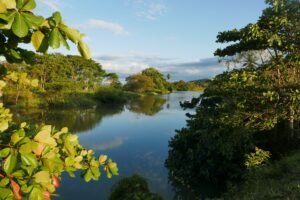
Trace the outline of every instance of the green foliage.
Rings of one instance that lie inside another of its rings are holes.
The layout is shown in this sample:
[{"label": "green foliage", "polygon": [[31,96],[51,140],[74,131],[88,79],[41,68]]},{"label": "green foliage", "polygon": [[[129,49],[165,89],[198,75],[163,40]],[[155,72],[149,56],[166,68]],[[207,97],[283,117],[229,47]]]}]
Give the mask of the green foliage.
[{"label": "green foliage", "polygon": [[153,68],[148,68],[139,73],[140,74],[135,74],[126,78],[127,83],[123,86],[125,90],[139,93],[158,93],[160,94],[167,93],[172,90],[171,89],[170,85],[164,77],[164,75],[162,74],[157,70]]},{"label": "green foliage", "polygon": [[38,87],[38,81],[37,79],[33,79],[31,80],[27,77],[27,73],[16,72],[14,71],[9,73],[8,73],[6,77],[5,78],[7,82],[11,85],[12,90],[16,92],[15,97],[15,102],[13,103],[17,104],[21,92],[25,90],[29,87],[29,88],[34,87]]},{"label": "green foliage", "polygon": [[300,156],[299,152],[296,152],[283,159],[255,169],[250,171],[245,175],[245,179],[244,183],[237,186],[233,186],[230,191],[226,193],[222,199],[244,200],[248,200],[252,199],[259,200],[280,199],[284,200],[293,199],[300,199],[300,192],[299,188],[300,180],[299,174],[300,168]]},{"label": "green foliage", "polygon": [[[217,76],[209,83],[200,99],[200,103],[197,107],[196,114],[188,115],[187,127],[178,131],[176,136],[169,143],[170,150],[166,164],[170,171],[170,176],[176,181],[187,186],[191,186],[201,179],[218,182],[239,180],[246,171],[245,162],[248,167],[256,166],[266,163],[267,158],[275,159],[298,147],[299,143],[300,95],[299,97],[300,79],[299,67],[300,61],[299,42],[300,4],[297,0],[273,0],[267,1],[270,6],[264,10],[257,23],[248,25],[240,30],[232,30],[219,33],[217,41],[221,43],[230,43],[226,48],[217,50],[215,54],[222,57],[238,56],[239,68],[229,71]],[[262,60],[253,55],[258,50],[270,53],[268,59]],[[282,149],[282,143],[287,143]]]},{"label": "green foliage", "polygon": [[5,67],[9,70],[18,70],[27,73],[30,77],[30,78],[39,80],[39,86],[44,90],[48,91],[52,93],[62,92],[70,90],[75,91],[93,91],[97,89],[101,83],[104,77],[105,73],[101,65],[90,59],[90,60],[85,59],[79,56],[74,56],[70,55],[66,56],[59,54],[49,54],[47,55],[37,55],[33,63],[29,65],[23,64],[18,65],[5,63]]},{"label": "green foliage", "polygon": [[195,82],[186,82],[182,80],[172,83],[173,87],[174,90],[179,91],[203,91],[204,89],[203,87],[199,85]]},{"label": "green foliage", "polygon": [[113,88],[109,87],[100,87],[96,93],[95,92],[94,98],[95,98],[97,102],[99,102],[103,104],[122,104],[126,102],[127,102],[128,98],[130,98],[130,95],[126,94],[125,92],[120,89]]},{"label": "green foliage", "polygon": [[[59,54],[52,54],[48,55],[40,55],[36,56],[34,63],[29,65],[23,64],[16,64],[4,63],[6,69],[13,72],[13,74],[20,73],[27,74],[28,78],[35,80],[39,87],[34,88],[30,87],[20,86],[15,83],[10,81],[4,92],[4,102],[8,104],[16,104],[16,98],[22,100],[18,102],[18,107],[62,107],[66,108],[75,107],[79,107],[83,108],[96,106],[98,102],[95,99],[93,93],[99,90],[104,79],[108,77],[112,77],[111,93],[115,92],[114,88],[120,88],[121,86],[116,74],[106,74],[101,65],[92,60],[87,60],[78,56],[66,56]],[[116,93],[114,101],[124,101],[122,96],[120,96],[120,100],[116,100],[119,98]]]},{"label": "green foliage", "polygon": [[163,199],[160,195],[152,193],[149,191],[148,184],[146,179],[138,175],[133,175],[133,176],[126,178],[123,179],[116,184],[112,187],[111,192],[109,199],[110,200],[163,200]]},{"label": "green foliage", "polygon": [[264,163],[270,159],[270,152],[266,151],[263,150],[256,147],[254,153],[251,153],[246,156],[246,160],[245,164],[248,169],[253,168],[259,166],[260,166]]},{"label": "green foliage", "polygon": [[299,1],[295,0],[267,0],[269,7],[263,11],[264,12],[256,24],[249,24],[245,27],[239,30],[235,29],[228,31],[220,32],[217,38],[217,42],[224,43],[233,42],[233,44],[229,45],[223,49],[218,49],[214,54],[222,57],[227,56],[232,56],[238,53],[254,50],[264,50],[268,49],[272,57],[278,59],[286,55],[285,53],[298,52],[299,54],[299,23],[300,14],[299,10],[300,8]]},{"label": "green foliage", "polygon": [[59,96],[47,98],[47,100],[45,103],[46,105],[42,107],[47,107],[55,109],[60,108],[66,109],[71,108],[92,108],[97,106],[98,104],[99,103],[95,100],[94,95],[93,93],[83,93],[76,92],[78,93],[71,93],[59,94]]},{"label": "green foliage", "polygon": [[145,75],[139,74],[135,74],[137,75],[133,75],[127,78],[126,79],[127,82],[126,85],[124,85],[125,90],[140,93],[147,93],[151,92],[155,90],[155,86],[153,81],[152,78]]},{"label": "green foliage", "polygon": [[115,73],[109,73],[105,75],[106,80],[109,82],[109,86],[116,89],[121,89],[122,87],[122,85],[120,81],[119,80],[119,76]]},{"label": "green foliage", "polygon": [[[84,149],[78,142],[77,136],[70,134],[67,128],[64,128],[59,131],[48,125],[38,126],[30,126],[25,123],[17,124],[12,122],[12,116],[9,110],[4,108],[2,102],[0,105],[0,199],[28,199],[32,200],[43,199],[49,199],[59,185],[59,178],[63,172],[68,172],[70,176],[74,176],[75,171],[81,171],[81,176],[87,181],[99,179],[101,173],[99,168],[102,168],[110,179],[113,175],[118,175],[118,169],[116,164],[110,159],[103,155],[96,159],[93,151]],[[45,53],[49,47],[55,48],[59,48],[61,44],[69,48],[67,40],[70,40],[77,45],[80,53],[86,58],[90,57],[89,49],[82,41],[82,36],[77,30],[70,28],[63,23],[60,13],[56,12],[50,17],[46,19],[35,15],[32,11],[36,6],[35,0],[0,0],[0,55],[5,57],[8,62],[29,63],[34,58],[33,53],[17,47],[23,43],[32,43],[36,50]],[[28,79],[26,73],[20,73],[12,72],[6,75],[6,70],[1,70],[1,79],[0,84],[1,94],[6,81],[13,82],[17,88],[21,89],[29,85],[37,87],[38,81]]]}]

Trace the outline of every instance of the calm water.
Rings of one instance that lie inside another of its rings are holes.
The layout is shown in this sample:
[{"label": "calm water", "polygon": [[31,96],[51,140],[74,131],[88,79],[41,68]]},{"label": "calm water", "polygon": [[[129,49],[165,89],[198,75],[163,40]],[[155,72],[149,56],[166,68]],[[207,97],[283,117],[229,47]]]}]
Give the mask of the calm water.
[{"label": "calm water", "polygon": [[[164,162],[167,157],[168,151],[168,142],[175,133],[175,129],[181,129],[185,124],[186,117],[185,113],[194,111],[185,111],[180,108],[179,102],[189,100],[193,97],[198,97],[200,93],[194,92],[180,92],[167,95],[159,96],[151,96],[136,100],[124,106],[111,107],[83,110],[57,110],[45,112],[39,111],[34,111],[27,117],[27,121],[33,120],[53,124],[59,128],[67,126],[78,135],[81,143],[85,147],[95,150],[96,154],[106,154],[118,163],[120,176],[108,180],[103,173],[103,175],[99,182],[86,183],[80,178],[69,178],[67,174],[63,176],[61,187],[57,192],[62,196],[58,199],[74,200],[89,199],[97,199],[104,200],[108,198],[110,187],[119,180],[125,177],[137,174],[147,178],[151,191],[161,194],[167,200],[173,198],[174,194],[172,188],[168,182],[168,171],[164,166]],[[20,113],[16,116],[22,122],[24,114]]]}]

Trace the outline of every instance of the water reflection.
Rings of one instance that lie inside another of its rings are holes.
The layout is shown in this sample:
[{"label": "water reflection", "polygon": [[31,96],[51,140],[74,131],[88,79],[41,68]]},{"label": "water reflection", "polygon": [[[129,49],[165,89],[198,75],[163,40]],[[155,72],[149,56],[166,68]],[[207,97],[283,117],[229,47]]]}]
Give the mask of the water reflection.
[{"label": "water reflection", "polygon": [[184,127],[186,123],[186,112],[194,112],[190,110],[185,112],[180,106],[178,102],[193,99],[191,98],[200,96],[198,92],[182,92],[165,95],[144,97],[130,102],[126,105],[116,105],[84,110],[55,110],[47,111],[30,109],[23,111],[18,111],[14,117],[19,121],[33,121],[37,123],[42,123],[53,124],[58,128],[68,126],[72,132],[78,133],[80,143],[85,147],[94,149],[97,155],[104,154],[109,155],[113,160],[117,162],[120,170],[120,176],[109,180],[103,174],[99,182],[85,183],[77,173],[78,178],[72,179],[66,173],[63,177],[61,186],[58,191],[62,199],[68,200],[95,199],[105,200],[109,198],[110,190],[116,182],[120,181],[122,178],[131,176],[134,174],[139,174],[148,180],[149,188],[151,192],[160,194],[166,200],[173,199],[176,191],[178,193],[177,197],[186,196],[184,190],[178,189],[174,190],[168,179],[168,170],[165,168],[164,163],[168,155],[168,141],[175,135],[175,130]]},{"label": "water reflection", "polygon": [[102,119],[106,117],[112,116],[120,113],[124,111],[124,105],[114,105],[109,107],[105,106],[89,109],[65,109],[67,110],[55,109],[48,110],[40,109],[28,109],[24,110],[12,111],[14,114],[14,118],[16,122],[33,122],[37,124],[45,123],[50,124],[54,124],[58,130],[59,129],[64,127],[68,127],[71,132],[81,133],[89,130],[94,128],[97,124],[101,123]]},{"label": "water reflection", "polygon": [[144,115],[152,116],[156,114],[162,110],[167,101],[167,99],[163,98],[160,96],[146,96],[142,97],[138,98],[140,99],[131,100],[126,106],[127,109],[135,113],[146,114]]},{"label": "water reflection", "polygon": [[101,143],[95,144],[94,143],[91,147],[90,145],[90,149],[98,150],[102,151],[105,150],[109,150],[120,147],[128,138],[122,137],[117,137],[115,138],[110,141],[106,141]]},{"label": "water reflection", "polygon": [[111,192],[109,196],[109,200],[163,200],[163,198],[158,194],[152,193],[149,189],[148,183],[147,181],[144,177],[135,174],[134,176],[124,178],[119,181],[111,188]]},{"label": "water reflection", "polygon": [[175,194],[173,200],[194,200],[213,199],[217,199],[220,197],[224,190],[225,185],[218,185],[214,183],[205,181],[197,180],[197,182],[192,185],[187,186],[179,182],[175,179],[169,174],[169,180],[173,188]]}]

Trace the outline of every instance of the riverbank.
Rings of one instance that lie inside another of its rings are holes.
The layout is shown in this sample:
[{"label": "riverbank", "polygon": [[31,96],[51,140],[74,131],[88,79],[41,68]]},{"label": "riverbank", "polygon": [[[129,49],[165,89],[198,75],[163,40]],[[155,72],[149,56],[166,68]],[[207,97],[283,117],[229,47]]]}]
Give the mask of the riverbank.
[{"label": "riverbank", "polygon": [[104,104],[124,104],[130,100],[143,96],[140,94],[135,93],[107,87],[103,87],[95,92],[74,91],[70,92],[57,93],[41,92],[42,91],[34,92],[27,92],[20,93],[20,98],[16,104],[13,97],[16,95],[11,91],[4,94],[3,101],[11,108],[17,109],[30,108],[88,108],[92,108]]}]

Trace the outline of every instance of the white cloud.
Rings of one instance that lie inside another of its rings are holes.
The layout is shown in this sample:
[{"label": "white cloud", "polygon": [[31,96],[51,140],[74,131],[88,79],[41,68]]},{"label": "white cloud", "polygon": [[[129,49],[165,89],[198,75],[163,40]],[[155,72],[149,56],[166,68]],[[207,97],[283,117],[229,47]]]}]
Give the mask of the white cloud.
[{"label": "white cloud", "polygon": [[45,5],[51,9],[55,11],[60,10],[61,1],[59,0],[37,0],[40,2]]},{"label": "white cloud", "polygon": [[155,20],[159,17],[164,15],[166,13],[167,9],[167,8],[164,4],[160,3],[151,3],[147,8],[146,10],[142,11],[137,13],[138,16],[147,18],[147,19],[151,20]]},{"label": "white cloud", "polygon": [[115,33],[113,34],[122,35],[127,35],[128,33],[123,26],[117,23],[112,22],[103,20],[95,19],[90,19],[84,24],[80,25],[80,27],[89,28],[93,28],[106,30]]},{"label": "white cloud", "polygon": [[132,74],[138,73],[145,69],[149,67],[154,67],[164,74],[171,74],[172,79],[173,81],[180,80],[194,80],[202,78],[210,78],[225,71],[226,67],[222,64],[218,63],[218,59],[214,58],[200,59],[202,60],[196,61],[184,62],[180,60],[172,58],[167,58],[139,53],[129,53],[126,55],[98,55],[93,57],[102,64],[104,69],[110,72],[114,72],[119,74],[122,80],[126,77]]},{"label": "white cloud", "polygon": [[125,3],[125,5],[130,6],[135,10],[137,16],[143,18],[145,18],[151,20],[155,20],[159,17],[164,16],[167,11],[167,7],[164,2],[163,0],[126,0]]}]

